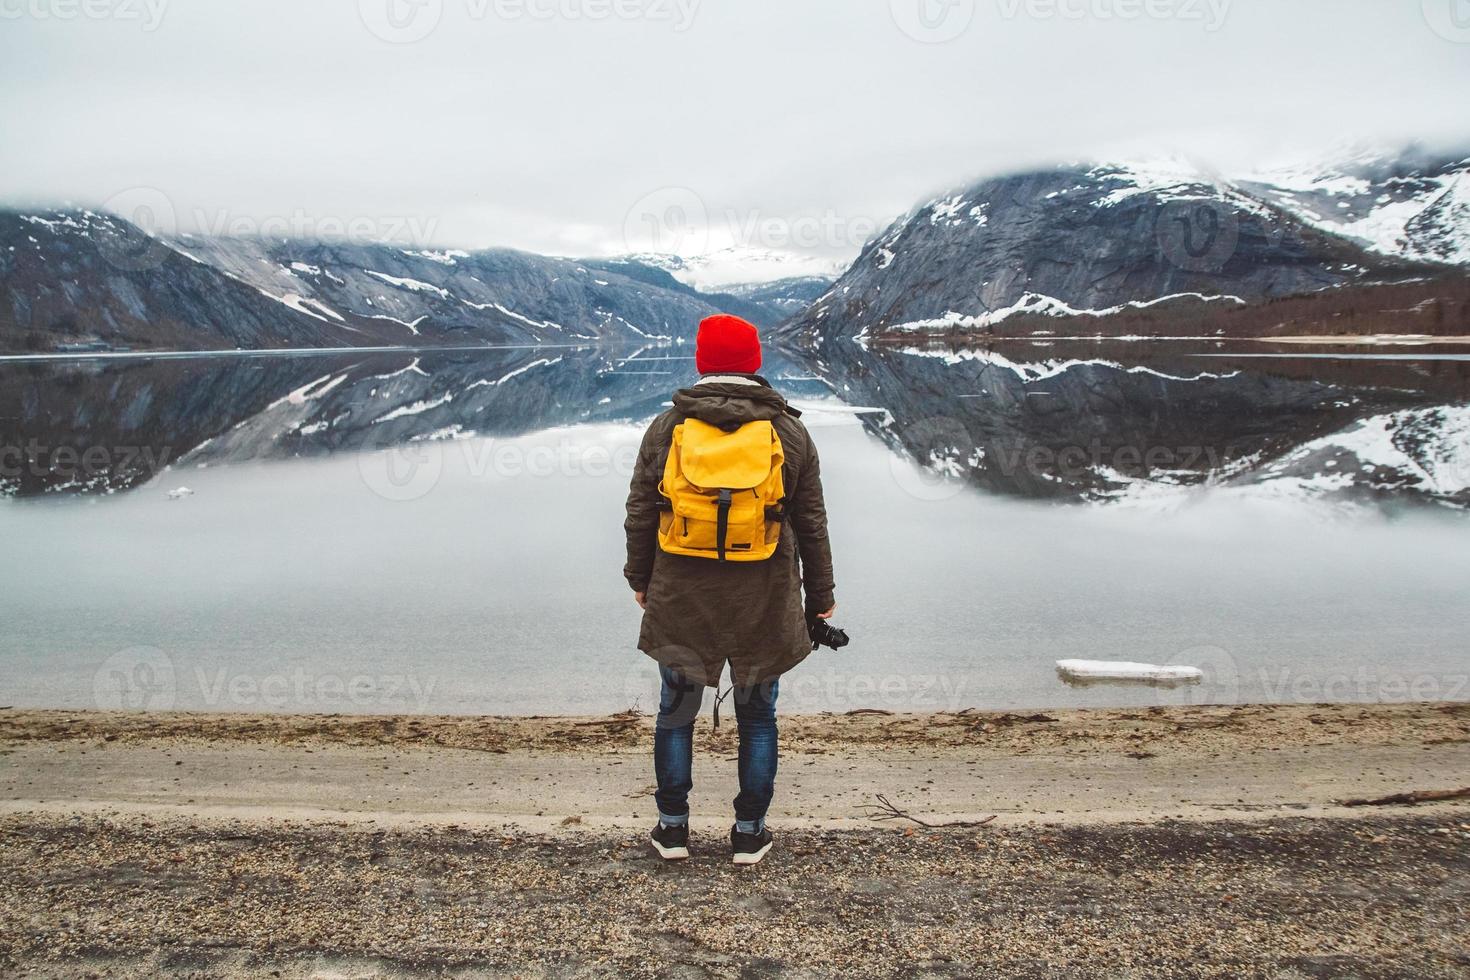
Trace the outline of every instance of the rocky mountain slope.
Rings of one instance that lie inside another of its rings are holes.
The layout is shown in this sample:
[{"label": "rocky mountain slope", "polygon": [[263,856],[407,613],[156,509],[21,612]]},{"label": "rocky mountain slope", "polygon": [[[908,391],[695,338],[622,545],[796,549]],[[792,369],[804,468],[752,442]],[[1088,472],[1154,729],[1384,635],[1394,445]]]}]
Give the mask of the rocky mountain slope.
[{"label": "rocky mountain slope", "polygon": [[[1176,160],[1143,165],[1113,164],[1067,166],[986,180],[925,202],[867,245],[853,267],[786,330],[801,342],[820,344],[838,338],[934,327],[988,328],[1014,315],[1042,313],[1059,318],[1120,311],[1178,299],[1245,304],[1339,287],[1442,275],[1450,268],[1434,250],[1458,256],[1458,235],[1468,227],[1458,200],[1461,177],[1448,170],[1420,178],[1413,193],[1416,236],[1394,252],[1347,236],[1349,228],[1308,214],[1309,192],[1292,195],[1282,186],[1226,180]],[[1080,332],[1061,324],[1057,333]]]},{"label": "rocky mountain slope", "polygon": [[204,264],[144,233],[134,225],[110,215],[83,211],[28,214],[0,211],[0,282],[4,289],[0,307],[0,351],[50,351],[65,343],[99,339],[112,345],[172,349],[348,346],[387,342],[392,333],[299,306],[291,307],[283,297],[268,295],[250,283]]},{"label": "rocky mountain slope", "polygon": [[657,268],[630,261],[600,262],[541,256],[505,249],[472,252],[404,249],[393,245],[299,241],[263,238],[153,237],[121,217],[89,211],[26,213],[0,210],[0,351],[49,351],[68,343],[98,341],[109,346],[142,349],[260,348],[671,340],[691,338],[700,318],[726,309],[770,325],[789,312],[777,302],[702,293]]}]

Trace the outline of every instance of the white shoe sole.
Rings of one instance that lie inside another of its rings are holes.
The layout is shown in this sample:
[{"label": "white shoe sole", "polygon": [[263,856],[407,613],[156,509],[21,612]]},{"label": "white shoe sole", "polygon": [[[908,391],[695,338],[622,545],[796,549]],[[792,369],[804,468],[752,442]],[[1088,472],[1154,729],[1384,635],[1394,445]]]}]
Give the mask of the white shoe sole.
[{"label": "white shoe sole", "polygon": [[734,864],[746,866],[758,864],[767,854],[771,849],[773,841],[768,843],[758,851],[751,853],[734,853],[732,859]]},{"label": "white shoe sole", "polygon": [[651,843],[662,859],[667,860],[686,860],[689,856],[689,852],[687,847],[666,847],[662,845],[656,840],[650,838]]}]

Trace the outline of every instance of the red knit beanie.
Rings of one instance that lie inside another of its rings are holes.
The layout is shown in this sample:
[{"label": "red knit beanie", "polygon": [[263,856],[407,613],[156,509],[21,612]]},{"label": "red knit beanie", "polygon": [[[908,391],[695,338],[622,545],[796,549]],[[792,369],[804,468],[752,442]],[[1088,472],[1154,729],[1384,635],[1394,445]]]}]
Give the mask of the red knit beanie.
[{"label": "red knit beanie", "polygon": [[704,319],[699,326],[696,345],[696,366],[700,374],[722,373],[753,374],[760,370],[762,362],[761,347],[756,327],[743,319],[732,315],[718,314]]}]

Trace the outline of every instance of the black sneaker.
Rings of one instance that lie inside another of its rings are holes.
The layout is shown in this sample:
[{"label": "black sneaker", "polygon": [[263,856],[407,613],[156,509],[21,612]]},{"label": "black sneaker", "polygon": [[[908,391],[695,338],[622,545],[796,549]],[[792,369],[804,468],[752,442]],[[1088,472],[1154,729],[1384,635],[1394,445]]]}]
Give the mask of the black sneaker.
[{"label": "black sneaker", "polygon": [[687,825],[669,826],[660,822],[651,834],[650,839],[653,846],[662,859],[669,860],[683,860],[689,858],[688,843],[689,834]]},{"label": "black sneaker", "polygon": [[738,830],[738,826],[732,826],[731,839],[733,862],[738,865],[753,865],[759,863],[771,849],[773,842],[773,837],[768,828],[763,827],[759,833],[753,834],[743,833]]}]

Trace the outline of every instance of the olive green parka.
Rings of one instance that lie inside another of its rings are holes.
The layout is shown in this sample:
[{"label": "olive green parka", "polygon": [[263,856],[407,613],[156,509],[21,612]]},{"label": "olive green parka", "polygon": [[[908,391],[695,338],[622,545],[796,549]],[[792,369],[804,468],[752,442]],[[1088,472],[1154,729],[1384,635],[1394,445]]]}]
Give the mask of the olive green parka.
[{"label": "olive green parka", "polygon": [[[811,651],[805,611],[824,612],[834,606],[834,585],[825,506],[817,450],[799,415],[765,380],[754,375],[732,377],[721,375],[675,393],[672,407],[653,420],[642,440],[626,506],[627,562],[623,573],[633,590],[647,593],[638,649],[697,683],[716,687],[727,661],[737,685],[754,685],[776,678],[802,661]],[[785,519],[775,554],[761,562],[729,562],[665,553],[657,542],[662,497],[659,491],[674,427],[690,416],[726,429],[754,420],[770,420],[781,441],[784,454]]]}]

